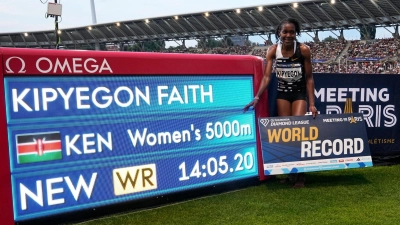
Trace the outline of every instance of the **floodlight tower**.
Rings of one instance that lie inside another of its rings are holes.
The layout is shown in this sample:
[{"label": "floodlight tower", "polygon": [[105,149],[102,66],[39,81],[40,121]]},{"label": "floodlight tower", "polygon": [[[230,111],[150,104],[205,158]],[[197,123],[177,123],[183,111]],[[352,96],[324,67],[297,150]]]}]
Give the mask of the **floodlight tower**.
[{"label": "floodlight tower", "polygon": [[[60,41],[59,39],[60,39],[59,35],[58,20],[58,16],[55,16],[55,28],[56,44],[56,49],[59,49],[59,45]],[[59,3],[57,1],[57,0],[55,0],[55,4]]]},{"label": "floodlight tower", "polygon": [[55,19],[55,31],[56,45],[56,49],[58,49],[59,48],[60,40],[59,34],[60,32],[58,28],[58,17],[61,16],[62,12],[62,5],[60,4],[58,4],[57,0],[55,0],[54,3],[48,3],[47,14],[46,18],[47,17],[54,17]]},{"label": "floodlight tower", "polygon": [[[90,0],[91,8],[92,18],[92,22],[93,24],[97,24],[96,14],[94,0]],[[95,50],[100,50],[100,47],[98,42],[96,39],[95,46]]]},{"label": "floodlight tower", "polygon": [[94,0],[90,0],[91,6],[92,19],[92,23],[95,24],[97,24],[96,16],[95,7]]}]

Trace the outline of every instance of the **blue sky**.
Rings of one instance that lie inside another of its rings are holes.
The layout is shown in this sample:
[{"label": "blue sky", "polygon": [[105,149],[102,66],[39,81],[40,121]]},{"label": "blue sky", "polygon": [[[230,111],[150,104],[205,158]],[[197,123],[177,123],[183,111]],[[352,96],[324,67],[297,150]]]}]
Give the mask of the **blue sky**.
[{"label": "blue sky", "polygon": [[[295,1],[275,0],[217,0],[200,0],[202,1],[185,0],[95,0],[96,15],[97,23],[104,23],[121,21],[183,14],[199,12],[214,11],[225,9],[231,9],[243,7],[265,5],[277,3],[287,3]],[[45,18],[48,2],[54,2],[54,0],[49,1],[45,0],[0,0],[0,33],[7,33],[33,31],[50,30],[54,29],[54,18]],[[84,26],[93,24],[90,4],[90,0],[58,0],[62,5],[62,20],[59,25],[59,29]],[[377,38],[387,38],[392,37],[390,33],[381,27],[377,32]],[[348,39],[359,39],[359,33],[356,31],[345,31],[345,37]],[[335,36],[330,32],[321,32],[319,35],[320,39],[330,36]],[[311,37],[303,32],[300,41],[311,41]],[[254,42],[264,42],[261,37],[256,36],[249,39]],[[189,40],[186,44],[190,46],[197,43]],[[173,41],[170,45],[177,45]]]}]

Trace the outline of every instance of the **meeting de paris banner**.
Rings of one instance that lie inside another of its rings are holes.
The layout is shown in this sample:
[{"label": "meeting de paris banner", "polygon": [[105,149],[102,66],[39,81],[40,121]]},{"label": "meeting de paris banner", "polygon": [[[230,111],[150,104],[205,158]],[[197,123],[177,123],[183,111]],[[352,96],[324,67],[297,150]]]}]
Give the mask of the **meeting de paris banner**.
[{"label": "meeting de paris banner", "polygon": [[265,175],[271,175],[330,170],[335,170],[353,168],[361,168],[373,166],[369,148],[365,123],[363,116],[359,113],[352,114],[336,114],[318,115],[315,119],[311,116],[294,116],[263,118],[259,118],[259,126]]}]

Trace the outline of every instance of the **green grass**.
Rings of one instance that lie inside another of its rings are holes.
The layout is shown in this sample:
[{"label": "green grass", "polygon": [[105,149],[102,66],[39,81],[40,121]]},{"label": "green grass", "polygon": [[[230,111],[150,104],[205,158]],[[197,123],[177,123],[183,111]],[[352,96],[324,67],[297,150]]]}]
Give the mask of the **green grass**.
[{"label": "green grass", "polygon": [[152,209],[110,216],[82,223],[80,225],[147,225],[163,225],[172,224],[181,225],[236,224],[240,225],[251,224],[369,224],[400,224],[400,165],[367,168],[308,173],[306,177],[306,188],[300,189],[294,189],[286,184],[280,184],[278,178],[268,181],[256,186],[232,192],[211,196]]}]

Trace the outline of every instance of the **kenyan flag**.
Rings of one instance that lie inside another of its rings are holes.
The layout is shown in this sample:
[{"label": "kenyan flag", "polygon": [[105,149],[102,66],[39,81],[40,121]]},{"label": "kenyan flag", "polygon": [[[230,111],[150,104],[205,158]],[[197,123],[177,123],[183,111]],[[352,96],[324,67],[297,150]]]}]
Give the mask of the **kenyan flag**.
[{"label": "kenyan flag", "polygon": [[29,163],[49,161],[62,159],[62,155],[61,138],[60,132],[50,132],[46,133],[40,133],[22,134],[16,135],[17,149],[17,154],[18,164],[22,164]]}]

